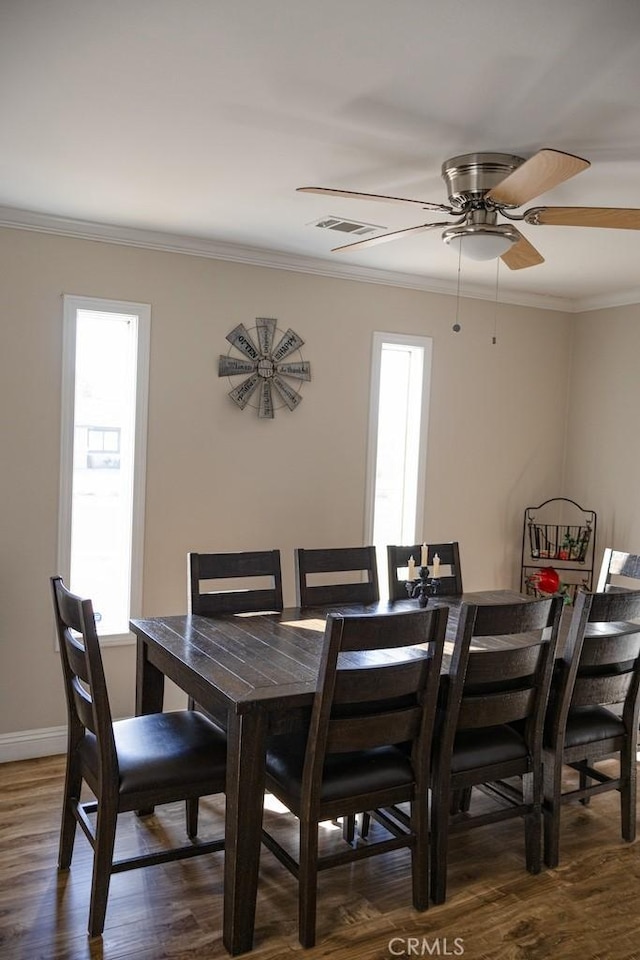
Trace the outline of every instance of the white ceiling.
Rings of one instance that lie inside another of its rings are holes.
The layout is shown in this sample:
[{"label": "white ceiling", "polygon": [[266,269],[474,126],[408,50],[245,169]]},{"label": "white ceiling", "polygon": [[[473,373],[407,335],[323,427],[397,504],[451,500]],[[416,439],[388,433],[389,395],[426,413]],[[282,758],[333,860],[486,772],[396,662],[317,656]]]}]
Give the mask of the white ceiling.
[{"label": "white ceiling", "polygon": [[[592,168],[543,196],[548,204],[640,207],[640,2],[636,0],[163,0],[0,0],[0,222],[38,224],[34,213],[187,236],[226,245],[240,257],[238,245],[283,253],[282,260],[328,269],[335,265],[398,273],[408,282],[434,289],[455,289],[459,259],[434,230],[344,256],[329,253],[344,237],[312,226],[318,218],[335,214],[396,230],[429,221],[432,213],[400,206],[295,193],[300,185],[324,186],[447,202],[439,167],[447,157],[481,149],[530,156],[541,147],[552,147],[588,158]],[[499,267],[500,296],[581,305],[640,300],[640,232],[526,225],[521,229],[546,258],[542,265],[516,272]],[[496,263],[462,262],[461,291],[495,291]]]}]

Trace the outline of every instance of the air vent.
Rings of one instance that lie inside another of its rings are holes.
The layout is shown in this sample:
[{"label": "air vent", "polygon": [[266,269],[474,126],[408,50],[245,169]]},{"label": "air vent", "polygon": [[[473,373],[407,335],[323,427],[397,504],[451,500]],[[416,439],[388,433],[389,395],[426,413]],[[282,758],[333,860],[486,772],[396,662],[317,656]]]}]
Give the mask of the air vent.
[{"label": "air vent", "polygon": [[382,226],[361,222],[349,220],[333,216],[327,216],[310,224],[316,227],[353,235],[360,236],[379,231],[384,231],[386,228]]}]

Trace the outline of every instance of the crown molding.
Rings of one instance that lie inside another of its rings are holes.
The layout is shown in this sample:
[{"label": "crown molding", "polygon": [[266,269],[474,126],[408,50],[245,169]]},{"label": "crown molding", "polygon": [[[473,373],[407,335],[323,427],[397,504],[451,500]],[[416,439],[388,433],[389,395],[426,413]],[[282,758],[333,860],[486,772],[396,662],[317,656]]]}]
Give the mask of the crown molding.
[{"label": "crown molding", "polygon": [[[350,265],[313,257],[189,236],[74,219],[39,213],[0,205],[0,226],[76,238],[124,245],[310,274],[314,275],[394,286],[450,296],[457,296],[457,282],[433,279],[418,275]],[[580,300],[500,290],[499,302],[569,313],[575,313],[640,302],[640,290],[631,290],[616,296],[597,297]],[[461,294],[465,299],[495,300],[495,291],[478,285],[465,284]]]},{"label": "crown molding", "polygon": [[626,290],[619,293],[585,298],[573,301],[572,312],[587,312],[623,306],[636,305],[640,304],[640,288]]}]

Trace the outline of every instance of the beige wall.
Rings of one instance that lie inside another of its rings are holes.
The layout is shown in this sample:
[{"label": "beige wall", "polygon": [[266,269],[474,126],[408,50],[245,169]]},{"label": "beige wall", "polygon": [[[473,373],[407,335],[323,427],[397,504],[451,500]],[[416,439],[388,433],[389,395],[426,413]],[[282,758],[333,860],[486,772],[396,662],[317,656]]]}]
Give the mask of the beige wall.
[{"label": "beige wall", "polygon": [[[286,601],[294,600],[292,550],[296,547],[362,543],[371,343],[372,331],[384,330],[433,336],[434,346],[424,537],[460,540],[466,590],[518,585],[523,507],[560,494],[573,317],[558,313],[501,304],[498,310],[498,343],[493,346],[494,304],[471,300],[461,303],[462,333],[453,334],[454,298],[395,288],[16,230],[0,230],[2,349],[0,353],[0,414],[3,423],[0,492],[3,512],[0,579],[1,683],[0,734],[56,726],[66,722],[55,646],[47,581],[56,565],[62,312],[62,293],[146,302],[152,306],[150,391],[143,603],[146,615],[185,611],[185,559],[187,550],[281,548]],[[297,412],[280,411],[273,422],[259,421],[252,411],[239,412],[226,396],[228,382],[217,378],[217,356],[226,350],[225,334],[240,321],[250,326],[257,315],[277,317],[281,328],[292,326],[306,341],[302,354],[311,362],[312,378]],[[131,646],[104,651],[115,715],[127,714],[133,707],[134,651]]]},{"label": "beige wall", "polygon": [[640,444],[638,436],[638,419],[640,415],[640,304],[582,314],[576,327],[573,353],[570,406],[568,420],[567,453],[565,489],[586,508],[593,509],[598,513],[598,533],[596,549],[596,567],[600,560],[603,548],[608,546],[632,552],[640,552]]}]

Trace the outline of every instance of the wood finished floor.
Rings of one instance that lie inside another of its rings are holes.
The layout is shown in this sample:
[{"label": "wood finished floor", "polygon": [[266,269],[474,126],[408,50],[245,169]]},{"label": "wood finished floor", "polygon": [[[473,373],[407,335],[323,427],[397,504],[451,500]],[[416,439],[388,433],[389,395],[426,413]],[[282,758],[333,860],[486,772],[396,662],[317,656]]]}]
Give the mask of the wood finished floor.
[{"label": "wood finished floor", "polygon": [[[448,903],[419,914],[411,909],[408,854],[403,851],[329,871],[320,876],[318,946],[306,952],[298,945],[296,923],[296,882],[263,848],[253,958],[260,960],[343,958],[347,960],[385,960],[421,956],[454,956],[461,947],[467,960],[640,960],[640,845],[620,841],[617,793],[595,798],[589,807],[569,806],[564,811],[561,867],[532,877],[524,870],[522,829],[519,820],[488,826],[454,838],[451,847]],[[90,942],[86,934],[91,866],[90,848],[79,830],[71,872],[58,875],[56,861],[64,758],[54,757],[0,765],[0,957],[4,960],[202,960],[228,956],[221,941],[222,853],[113,876],[104,937]],[[128,815],[121,818],[118,839],[119,854],[160,843],[167,836],[183,838],[183,807],[161,807],[158,816],[142,821]],[[218,835],[222,828],[223,805],[208,799],[202,803],[201,835]],[[278,829],[279,815],[267,811],[270,829]],[[294,829],[285,825],[278,835],[294,837]],[[325,842],[342,842],[328,828]]]}]

